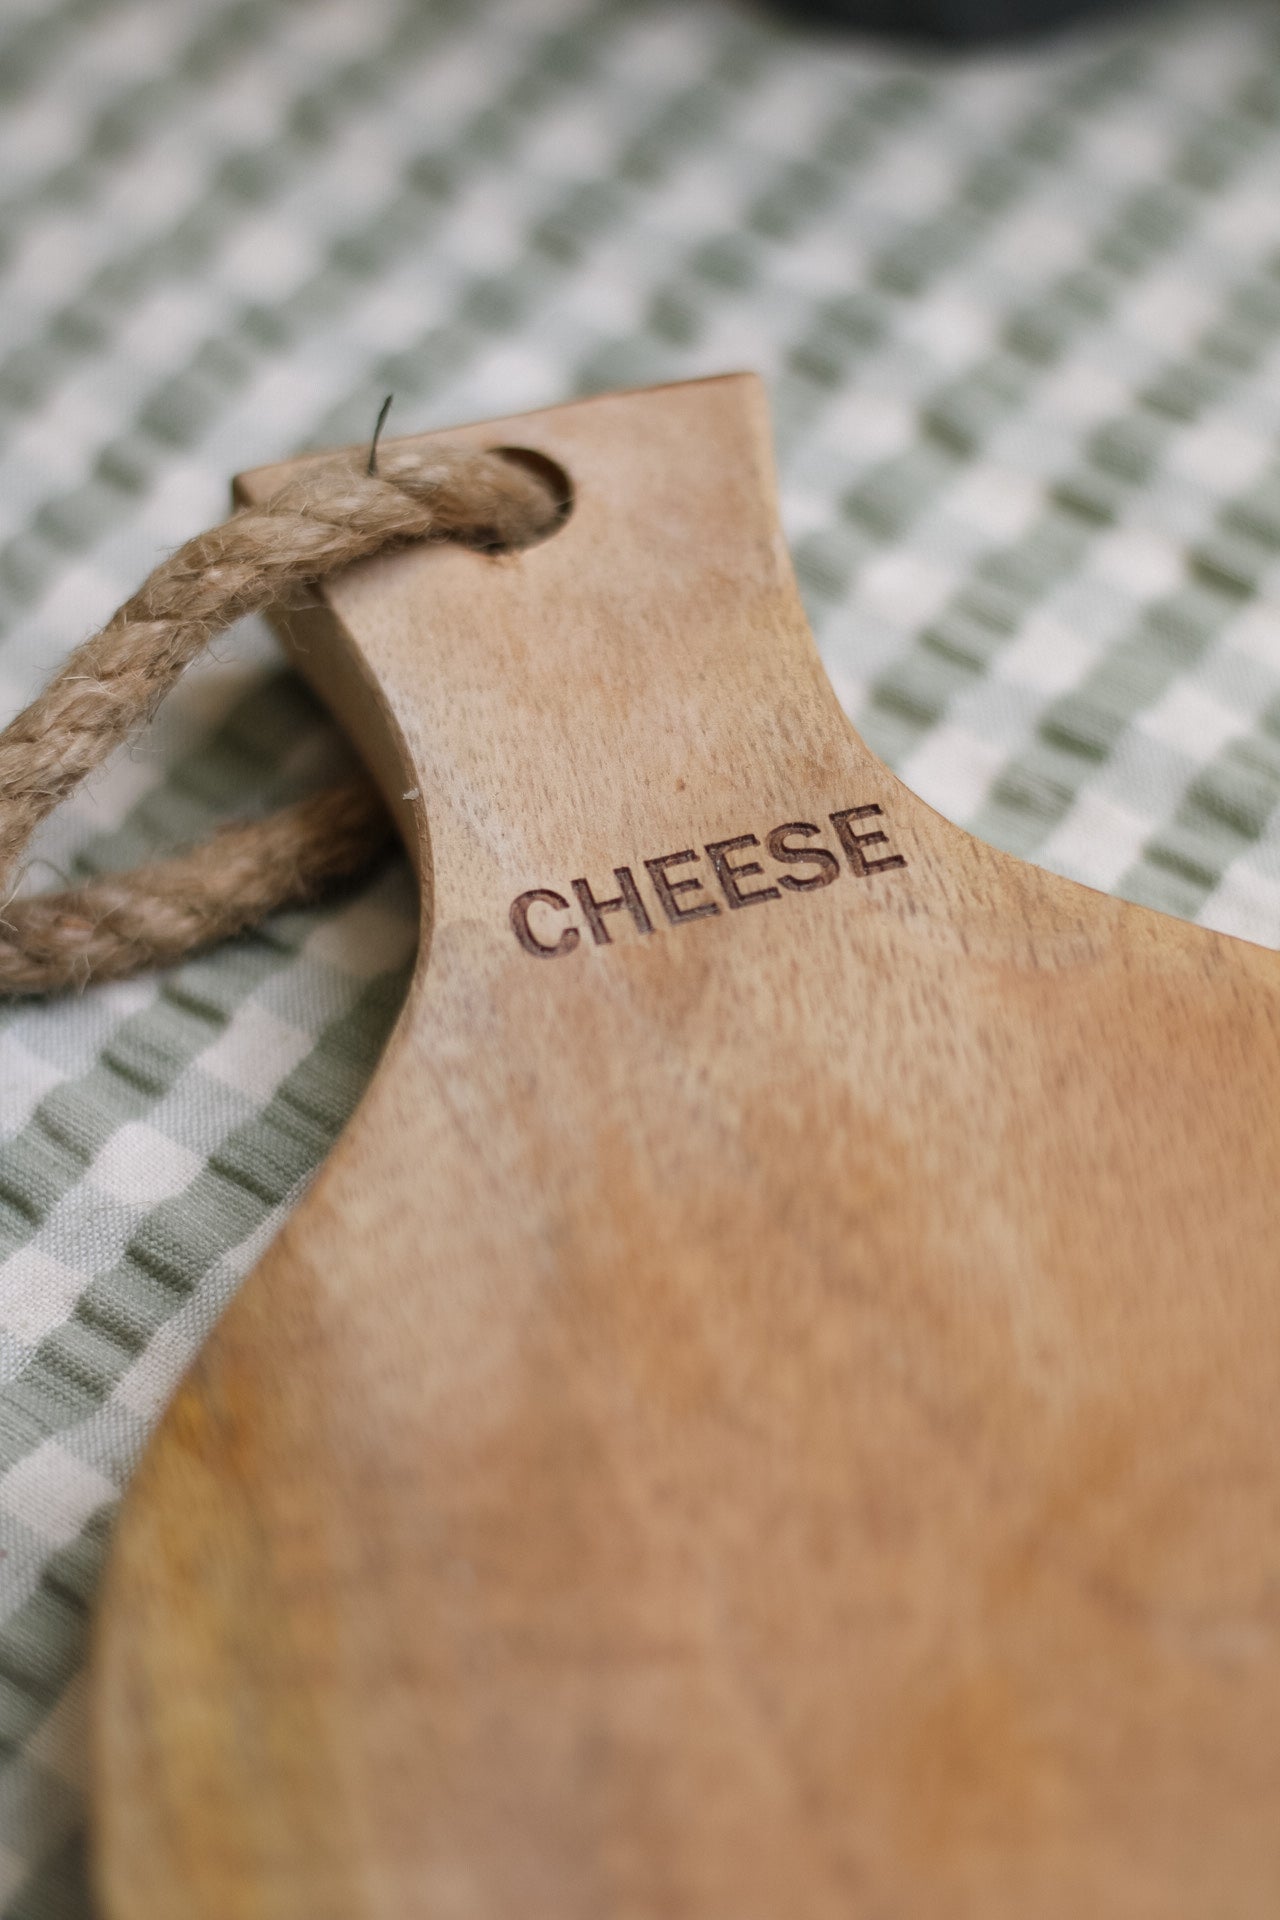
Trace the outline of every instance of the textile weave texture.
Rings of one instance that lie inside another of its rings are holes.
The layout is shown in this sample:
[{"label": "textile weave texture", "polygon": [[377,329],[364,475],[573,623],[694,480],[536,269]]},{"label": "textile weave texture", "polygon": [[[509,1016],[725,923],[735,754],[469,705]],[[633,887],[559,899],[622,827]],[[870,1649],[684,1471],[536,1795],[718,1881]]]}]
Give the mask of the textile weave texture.
[{"label": "textile weave texture", "polygon": [[[978,834],[1079,880],[1275,947],[1280,937],[1280,19],[1269,0],[1206,0],[1019,53],[940,63],[797,26],[728,0],[6,0],[0,31],[0,710],[7,717],[168,548],[224,513],[231,473],[303,448],[367,438],[384,392],[395,391],[394,432],[484,417],[596,390],[751,366],[766,376],[775,409],[784,515],[810,615],[837,692],[868,740],[928,801]],[[414,890],[395,861],[354,892],[156,978],[0,1013],[0,1912],[10,1920],[88,1920],[83,1857],[86,1632],[114,1505],[179,1373],[340,1132],[396,1015],[414,943]],[[342,769],[343,743],[255,627],[190,676],[154,730],[72,803],[41,837],[35,881],[81,879],[203,837],[219,818],[284,802]]]}]

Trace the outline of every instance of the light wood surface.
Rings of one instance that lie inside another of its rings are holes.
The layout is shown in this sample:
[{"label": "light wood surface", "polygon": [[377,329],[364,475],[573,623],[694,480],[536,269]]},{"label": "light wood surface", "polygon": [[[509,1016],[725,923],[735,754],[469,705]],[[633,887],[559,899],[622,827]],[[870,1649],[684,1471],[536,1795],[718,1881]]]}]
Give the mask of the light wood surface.
[{"label": "light wood surface", "polygon": [[807,632],[775,515],[767,423],[758,385],[741,377],[587,402],[464,432],[472,443],[537,448],[572,476],[576,507],[562,533],[517,558],[419,550],[362,567],[333,588],[331,632],[303,623],[304,658],[394,798],[423,879],[424,934],[416,981],[386,1059],[316,1186],[218,1328],[170,1410],[125,1504],[103,1601],[95,1673],[96,1860],[108,1920],[1188,1920],[1276,1920],[1280,1888],[1280,957],[1069,885],[982,846],[932,813],[867,753],[838,708]]}]

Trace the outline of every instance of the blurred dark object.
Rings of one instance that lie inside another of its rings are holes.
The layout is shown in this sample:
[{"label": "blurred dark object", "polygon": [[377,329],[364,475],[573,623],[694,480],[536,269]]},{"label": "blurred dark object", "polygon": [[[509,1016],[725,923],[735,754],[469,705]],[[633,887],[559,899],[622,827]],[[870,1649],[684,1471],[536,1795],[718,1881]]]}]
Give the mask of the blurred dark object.
[{"label": "blurred dark object", "polygon": [[1025,37],[1065,27],[1073,23],[1108,16],[1130,18],[1137,9],[1135,0],[774,0],[775,7],[804,19],[892,37],[930,40],[941,44],[964,45]]}]

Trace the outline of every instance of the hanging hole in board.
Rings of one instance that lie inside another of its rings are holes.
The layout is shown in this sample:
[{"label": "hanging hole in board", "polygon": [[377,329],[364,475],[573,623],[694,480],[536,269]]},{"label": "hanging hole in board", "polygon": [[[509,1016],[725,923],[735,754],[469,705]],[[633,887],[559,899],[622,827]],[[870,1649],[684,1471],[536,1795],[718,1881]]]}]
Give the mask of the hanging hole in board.
[{"label": "hanging hole in board", "polygon": [[573,484],[566,470],[549,456],[530,448],[506,446],[489,449],[492,453],[530,472],[547,485],[558,505],[558,514],[554,523],[545,531],[527,542],[527,546],[534,546],[554,537],[561,531],[573,512],[574,502]]}]

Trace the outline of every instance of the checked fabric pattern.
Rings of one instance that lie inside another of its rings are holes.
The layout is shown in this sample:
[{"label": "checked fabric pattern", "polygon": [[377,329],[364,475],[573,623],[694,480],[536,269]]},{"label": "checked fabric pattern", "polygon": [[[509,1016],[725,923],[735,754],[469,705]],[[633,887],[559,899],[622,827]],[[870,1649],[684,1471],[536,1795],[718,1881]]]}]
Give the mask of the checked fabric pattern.
[{"label": "checked fabric pattern", "polygon": [[[1269,0],[1204,0],[1034,50],[948,65],[803,30],[730,0],[6,0],[0,27],[0,713],[7,716],[169,547],[223,514],[230,473],[307,446],[365,438],[388,389],[395,431],[497,414],[601,388],[753,365],[772,387],[788,528],[809,610],[837,690],[869,740],[929,802],[982,835],[1083,881],[1276,947],[1280,934],[1280,17]],[[414,939],[413,888],[394,862],[358,891],[157,978],[0,1012],[0,1912],[9,1920],[89,1920],[83,1861],[85,1636],[114,1503],[179,1372],[340,1131],[398,1008]],[[254,628],[189,677],[155,729],[52,823],[37,849],[36,883],[126,865],[333,776],[344,749]]]}]

